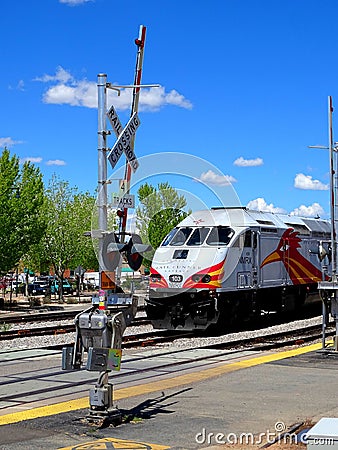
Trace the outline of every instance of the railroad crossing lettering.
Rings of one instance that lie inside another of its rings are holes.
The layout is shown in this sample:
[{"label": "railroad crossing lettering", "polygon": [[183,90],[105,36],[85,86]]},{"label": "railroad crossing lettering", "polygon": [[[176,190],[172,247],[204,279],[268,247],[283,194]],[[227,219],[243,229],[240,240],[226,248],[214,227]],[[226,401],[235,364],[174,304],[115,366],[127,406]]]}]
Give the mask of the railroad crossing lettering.
[{"label": "railroad crossing lettering", "polygon": [[107,112],[107,115],[113,129],[115,133],[117,138],[118,138],[122,131],[123,131],[123,127],[115,110],[113,104]]},{"label": "railroad crossing lettering", "polygon": [[140,121],[136,112],[135,112],[128,122],[122,133],[119,136],[114,146],[111,150],[109,154],[108,159],[113,169],[114,168],[123,152],[125,153],[127,159],[131,166],[133,171],[135,172],[139,165],[135,153],[131,147],[130,142],[140,124]]},{"label": "railroad crossing lettering", "polygon": [[126,192],[129,192],[130,186],[130,182],[126,179],[123,179],[119,180],[119,196],[122,197],[124,196]]},{"label": "railroad crossing lettering", "polygon": [[135,208],[135,196],[130,194],[125,194],[122,196],[117,195],[119,194],[114,193],[112,196],[112,205],[113,207],[122,208]]}]

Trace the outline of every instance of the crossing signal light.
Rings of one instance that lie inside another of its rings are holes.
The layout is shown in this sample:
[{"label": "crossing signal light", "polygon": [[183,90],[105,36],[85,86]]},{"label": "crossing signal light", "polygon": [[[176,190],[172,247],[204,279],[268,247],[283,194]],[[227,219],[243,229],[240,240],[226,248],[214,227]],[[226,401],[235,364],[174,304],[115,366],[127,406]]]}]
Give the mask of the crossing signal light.
[{"label": "crossing signal light", "polygon": [[121,245],[117,236],[113,233],[109,233],[103,238],[102,249],[102,264],[105,271],[112,271],[116,269],[120,263],[121,256],[120,251],[120,247]]},{"label": "crossing signal light", "polygon": [[128,264],[133,271],[137,271],[141,266],[142,265],[143,257],[141,253],[137,251],[135,244],[139,243],[143,244],[140,236],[136,234],[133,234],[130,239],[127,245],[126,251],[126,255],[128,263]]},{"label": "crossing signal light", "polygon": [[137,271],[141,267],[143,260],[143,253],[149,251],[152,247],[146,244],[143,244],[140,236],[136,234],[132,234],[131,237],[126,246],[126,256],[128,263],[130,267],[133,271]]},{"label": "crossing signal light", "polygon": [[133,271],[137,271],[141,267],[143,260],[143,254],[151,249],[151,245],[143,244],[141,237],[137,234],[132,234],[128,242],[126,243],[121,243],[117,235],[113,232],[108,234],[103,238],[102,251],[102,261],[104,270],[109,271],[115,270],[121,262],[121,253],[124,253],[127,260],[128,264]]}]

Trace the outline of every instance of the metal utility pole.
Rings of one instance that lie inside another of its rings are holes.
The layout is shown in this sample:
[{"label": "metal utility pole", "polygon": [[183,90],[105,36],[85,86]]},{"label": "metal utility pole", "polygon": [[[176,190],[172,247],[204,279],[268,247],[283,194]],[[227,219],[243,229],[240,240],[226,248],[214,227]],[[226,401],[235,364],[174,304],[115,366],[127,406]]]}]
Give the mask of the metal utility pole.
[{"label": "metal utility pole", "polygon": [[107,137],[106,122],[107,100],[107,74],[98,74],[98,80],[97,84],[98,88],[98,203],[98,228],[100,232],[99,239],[99,281],[100,289],[102,286],[102,273],[103,269],[102,254],[104,232],[107,231],[107,154]]},{"label": "metal utility pole", "polygon": [[[331,225],[331,277],[330,281],[323,281],[317,284],[321,295],[323,303],[323,329],[322,346],[326,349],[325,331],[329,307],[332,316],[335,320],[336,331],[334,341],[333,351],[337,354],[338,348],[338,290],[337,267],[337,244],[336,237],[337,197],[338,188],[337,181],[337,149],[334,142],[333,135],[332,115],[333,111],[332,98],[330,95],[328,98],[328,126],[329,142],[330,172],[330,203]],[[316,146],[319,148],[328,148],[326,147]]]},{"label": "metal utility pole", "polygon": [[332,102],[332,98],[330,95],[328,98],[328,106],[329,128],[329,142],[330,164],[330,199],[331,221],[331,231],[332,259],[331,263],[332,271],[332,280],[337,282],[337,253],[336,230],[336,208],[337,206],[336,201],[337,187],[336,178],[337,180],[336,170],[337,168],[335,162],[336,159],[333,135],[332,118],[333,109]]}]

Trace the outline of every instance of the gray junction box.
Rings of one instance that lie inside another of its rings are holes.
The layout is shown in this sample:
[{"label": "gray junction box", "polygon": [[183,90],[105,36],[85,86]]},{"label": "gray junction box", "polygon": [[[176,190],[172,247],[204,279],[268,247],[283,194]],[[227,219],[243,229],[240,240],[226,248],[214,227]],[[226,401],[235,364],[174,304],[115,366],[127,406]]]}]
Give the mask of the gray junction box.
[{"label": "gray junction box", "polygon": [[79,327],[81,330],[81,335],[83,346],[87,350],[91,347],[107,348],[111,347],[112,334],[112,330],[108,322],[108,318],[106,315],[96,311],[97,312],[82,313],[79,317]]},{"label": "gray junction box", "polygon": [[316,425],[307,432],[307,450],[338,450],[338,418],[322,418]]}]

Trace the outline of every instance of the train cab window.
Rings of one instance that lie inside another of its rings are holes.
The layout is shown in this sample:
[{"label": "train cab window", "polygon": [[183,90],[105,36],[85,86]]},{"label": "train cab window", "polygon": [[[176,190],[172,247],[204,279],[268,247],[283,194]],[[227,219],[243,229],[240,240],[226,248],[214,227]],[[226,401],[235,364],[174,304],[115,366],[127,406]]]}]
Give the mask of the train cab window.
[{"label": "train cab window", "polygon": [[248,247],[252,247],[252,234],[250,230],[246,230],[245,232],[239,235],[235,241],[232,246],[235,247],[239,248]]},{"label": "train cab window", "polygon": [[224,245],[230,244],[229,243],[231,239],[234,234],[234,231],[229,227],[220,226],[218,227],[213,227],[207,239],[206,243],[209,245],[213,245],[217,246]]},{"label": "train cab window", "polygon": [[204,227],[200,228],[196,228],[191,235],[188,240],[187,243],[188,246],[195,246],[202,245],[204,241],[210,230],[210,228],[207,228]]},{"label": "train cab window", "polygon": [[176,233],[177,232],[177,228],[174,228],[174,229],[170,231],[163,241],[161,245],[162,246],[167,246],[173,237]]},{"label": "train cab window", "polygon": [[183,227],[178,229],[177,230],[177,231],[171,240],[169,244],[173,246],[177,246],[182,245],[184,244],[191,233],[192,232],[192,228],[188,227]]}]

